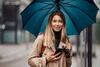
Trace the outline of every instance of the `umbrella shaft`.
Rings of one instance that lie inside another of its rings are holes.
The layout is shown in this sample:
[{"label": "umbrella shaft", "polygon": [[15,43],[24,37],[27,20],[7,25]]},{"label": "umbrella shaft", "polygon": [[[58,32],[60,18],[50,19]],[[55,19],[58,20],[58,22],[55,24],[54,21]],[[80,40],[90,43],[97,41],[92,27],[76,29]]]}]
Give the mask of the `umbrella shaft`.
[{"label": "umbrella shaft", "polygon": [[59,3],[61,1],[59,0],[55,0],[56,3]]},{"label": "umbrella shaft", "polygon": [[60,0],[55,0],[56,5],[58,10],[60,10],[59,4]]}]

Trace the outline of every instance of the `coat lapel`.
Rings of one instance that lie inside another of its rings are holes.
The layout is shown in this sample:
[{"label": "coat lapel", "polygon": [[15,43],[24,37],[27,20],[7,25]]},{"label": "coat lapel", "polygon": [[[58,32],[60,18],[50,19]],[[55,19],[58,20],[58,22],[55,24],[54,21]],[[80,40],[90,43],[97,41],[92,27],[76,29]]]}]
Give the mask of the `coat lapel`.
[{"label": "coat lapel", "polygon": [[50,43],[50,48],[55,52],[56,51],[55,46],[53,42]]}]

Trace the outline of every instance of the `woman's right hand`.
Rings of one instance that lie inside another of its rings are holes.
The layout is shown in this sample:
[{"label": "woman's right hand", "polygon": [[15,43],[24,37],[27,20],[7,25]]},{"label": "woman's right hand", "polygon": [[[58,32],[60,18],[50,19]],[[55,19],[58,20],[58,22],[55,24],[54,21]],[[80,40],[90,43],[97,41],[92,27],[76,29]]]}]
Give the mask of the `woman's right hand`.
[{"label": "woman's right hand", "polygon": [[[60,52],[56,54],[53,54],[49,56],[46,57],[47,62],[51,62],[59,60],[61,57],[61,55],[60,54],[62,53]],[[60,55],[60,56],[59,56],[59,55]]]}]

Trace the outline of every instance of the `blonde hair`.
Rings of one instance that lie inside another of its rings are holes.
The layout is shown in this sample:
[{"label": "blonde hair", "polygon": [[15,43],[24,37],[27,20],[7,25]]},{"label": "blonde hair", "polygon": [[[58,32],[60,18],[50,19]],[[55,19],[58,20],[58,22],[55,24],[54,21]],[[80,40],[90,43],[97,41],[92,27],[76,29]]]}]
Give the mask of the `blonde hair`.
[{"label": "blonde hair", "polygon": [[54,32],[53,31],[51,23],[54,16],[57,15],[61,17],[63,21],[63,26],[61,32],[61,40],[59,41],[63,41],[61,42],[66,43],[66,37],[67,39],[66,30],[66,23],[64,15],[61,11],[54,11],[54,13],[53,11],[49,17],[48,22],[48,24],[45,31],[44,36],[44,44],[45,46],[48,45],[55,40]]}]

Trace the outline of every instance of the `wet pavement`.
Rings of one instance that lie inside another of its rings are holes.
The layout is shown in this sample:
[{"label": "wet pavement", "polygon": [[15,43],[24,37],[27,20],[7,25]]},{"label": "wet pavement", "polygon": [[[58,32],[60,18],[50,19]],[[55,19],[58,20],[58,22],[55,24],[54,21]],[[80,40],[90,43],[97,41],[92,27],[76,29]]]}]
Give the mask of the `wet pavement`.
[{"label": "wet pavement", "polygon": [[[11,45],[12,44],[0,45],[0,67],[29,67],[29,65],[27,63],[28,55],[31,49],[31,46],[29,46],[33,44],[31,43],[27,43],[25,44]],[[100,50],[100,45],[96,45],[95,48],[96,56],[97,57],[93,58],[93,65],[91,66],[95,67],[99,67],[100,57],[100,52],[99,54]],[[80,58],[78,57],[73,57],[72,60],[72,66],[70,67],[80,67],[81,61],[80,63]]]},{"label": "wet pavement", "polygon": [[12,44],[6,44],[0,45],[0,67],[29,67],[27,63],[27,60],[28,54],[30,50],[28,45],[32,43],[27,43],[25,44],[16,44],[18,45]]}]

